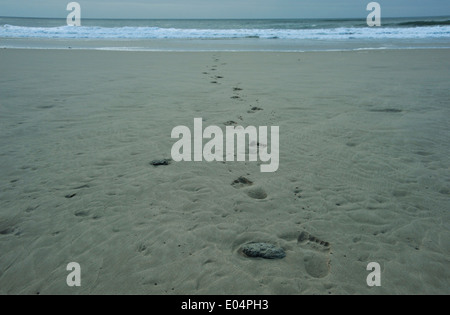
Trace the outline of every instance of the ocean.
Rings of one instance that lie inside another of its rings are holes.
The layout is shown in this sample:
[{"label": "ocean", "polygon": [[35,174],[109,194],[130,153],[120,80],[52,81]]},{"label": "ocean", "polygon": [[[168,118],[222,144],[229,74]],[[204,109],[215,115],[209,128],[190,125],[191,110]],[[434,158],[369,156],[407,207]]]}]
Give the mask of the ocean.
[{"label": "ocean", "polygon": [[324,51],[371,49],[406,49],[429,48],[450,48],[450,17],[410,18],[382,18],[382,27],[368,27],[365,19],[301,19],[221,20],[144,20],[82,19],[79,27],[67,26],[66,19],[11,18],[4,17],[0,19],[0,48],[57,48],[148,51]]}]

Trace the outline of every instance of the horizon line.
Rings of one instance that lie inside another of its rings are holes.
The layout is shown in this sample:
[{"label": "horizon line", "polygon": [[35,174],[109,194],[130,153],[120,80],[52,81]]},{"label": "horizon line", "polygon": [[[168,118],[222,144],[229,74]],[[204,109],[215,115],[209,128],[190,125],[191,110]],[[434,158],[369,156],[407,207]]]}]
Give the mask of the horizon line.
[{"label": "horizon line", "polygon": [[[84,17],[83,20],[346,20],[351,19],[353,20],[366,19],[365,15],[364,17],[339,17],[335,18],[331,17],[314,17],[304,18],[300,17],[294,18],[283,18],[279,17],[267,18],[166,18],[168,17],[160,18],[123,18],[116,18],[94,17]],[[450,18],[450,15],[434,15],[430,16],[386,16],[382,18],[389,19],[416,18]],[[35,19],[66,19],[66,17],[43,17],[21,16],[0,16],[0,18],[12,18]]]}]

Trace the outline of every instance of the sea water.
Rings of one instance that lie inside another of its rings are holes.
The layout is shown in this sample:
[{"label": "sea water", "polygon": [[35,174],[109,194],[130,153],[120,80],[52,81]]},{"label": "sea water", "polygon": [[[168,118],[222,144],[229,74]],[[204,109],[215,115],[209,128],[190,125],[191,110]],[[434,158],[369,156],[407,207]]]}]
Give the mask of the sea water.
[{"label": "sea water", "polygon": [[66,19],[14,18],[0,18],[0,48],[72,48],[113,50],[162,51],[311,51],[377,49],[450,48],[450,17],[433,17],[429,18],[383,18],[381,27],[368,27],[365,19],[271,19],[173,20],[152,19],[148,20],[104,19],[83,19],[80,27],[66,26]]}]

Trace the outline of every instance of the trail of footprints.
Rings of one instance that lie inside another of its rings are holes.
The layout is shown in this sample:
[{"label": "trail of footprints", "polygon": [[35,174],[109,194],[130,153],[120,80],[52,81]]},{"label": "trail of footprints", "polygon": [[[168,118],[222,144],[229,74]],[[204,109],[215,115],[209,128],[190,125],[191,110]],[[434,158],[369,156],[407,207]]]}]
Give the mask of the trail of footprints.
[{"label": "trail of footprints", "polygon": [[[206,75],[210,75],[210,79],[211,79],[210,83],[213,84],[220,84],[220,80],[224,78],[223,76],[219,75],[214,75],[218,69],[218,65],[215,63],[218,63],[220,60],[214,55],[213,57],[215,65],[214,63],[212,66],[208,67],[208,71],[204,71],[203,74]],[[223,64],[221,65],[226,65],[224,64]],[[214,73],[211,73],[212,72]]]},{"label": "trail of footprints", "polygon": [[[306,272],[312,277],[317,278],[321,278],[325,277],[330,273],[331,263],[330,259],[331,249],[330,243],[322,240],[312,235],[304,231],[299,234],[296,245],[304,251],[303,259]],[[264,189],[255,185],[252,181],[241,175],[230,184],[235,188],[244,191],[248,197],[258,200],[266,199],[268,196]],[[208,71],[203,72],[204,75],[210,75],[211,83],[219,85],[224,77],[218,73],[218,64],[220,60],[216,54],[213,57],[214,64],[210,67]],[[245,98],[242,94],[244,89],[236,85],[231,89],[232,95],[229,97],[234,101],[240,101],[245,102]],[[245,111],[248,114],[254,114],[264,110],[258,105],[259,101],[257,98],[256,105],[249,105],[249,109]],[[233,120],[225,121],[224,126],[236,126],[240,124]],[[299,199],[301,191],[296,186],[295,194]],[[241,122],[245,119],[241,116],[237,116]],[[256,143],[258,147],[264,144]],[[226,65],[224,62],[222,65]]]},{"label": "trail of footprints", "polygon": [[[217,73],[219,65],[220,60],[217,55],[213,55],[213,65],[208,67],[208,70],[203,72],[204,75],[210,75],[210,84],[221,84],[220,80],[225,78],[223,76]],[[230,97],[231,99],[236,100],[245,101],[244,97],[240,93],[244,90],[237,86],[232,88],[233,93]],[[245,112],[252,114],[264,110],[261,107],[253,105],[249,105],[250,109]],[[224,124],[229,125],[234,125],[229,123],[234,121],[229,121]],[[226,65],[226,63],[221,63],[221,65]],[[243,120],[241,115],[239,120]],[[259,100],[256,100],[257,104]],[[236,124],[238,123],[233,123]]]},{"label": "trail of footprints", "polygon": [[[238,189],[243,189],[247,195],[251,198],[256,199],[267,199],[267,194],[262,188],[258,187],[251,187],[254,183],[244,177],[240,177],[233,182],[232,186]],[[203,72],[204,75],[209,75],[211,80],[210,83],[213,84],[221,84],[220,80],[225,78],[218,73],[218,68],[220,61],[219,57],[217,55],[213,55],[213,65],[208,67],[207,71]],[[229,97],[233,100],[238,101],[245,101],[245,98],[242,94],[243,90],[244,89],[236,85],[237,86],[232,87],[232,95]],[[249,105],[249,109],[245,113],[252,114],[264,110],[261,107],[253,105]],[[226,126],[237,126],[240,124],[234,120],[230,120],[223,123]],[[259,147],[265,144],[254,143],[249,145],[255,145]],[[238,120],[243,121],[244,119],[242,115],[238,116]],[[221,65],[226,65],[226,63],[222,63]],[[256,103],[260,102],[256,99]]]}]

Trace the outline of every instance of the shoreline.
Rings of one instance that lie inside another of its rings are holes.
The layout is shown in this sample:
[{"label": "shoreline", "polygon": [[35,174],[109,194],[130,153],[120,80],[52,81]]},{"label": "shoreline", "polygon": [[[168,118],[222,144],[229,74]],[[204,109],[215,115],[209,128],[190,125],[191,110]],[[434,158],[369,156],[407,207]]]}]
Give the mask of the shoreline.
[{"label": "shoreline", "polygon": [[177,52],[290,52],[352,51],[393,50],[405,50],[450,49],[449,40],[438,39],[423,40],[419,42],[412,40],[333,40],[326,41],[318,40],[293,40],[271,39],[172,39],[131,40],[129,39],[115,40],[81,39],[66,39],[0,38],[0,48],[15,49],[22,49],[95,50],[120,51]]},{"label": "shoreline", "polygon": [[245,53],[265,53],[269,54],[278,53],[284,54],[303,53],[340,53],[363,52],[386,51],[386,52],[393,51],[424,51],[445,50],[449,50],[450,47],[430,47],[392,48],[367,48],[345,49],[315,50],[178,50],[156,49],[151,50],[139,49],[130,49],[126,47],[119,47],[111,48],[107,47],[101,48],[82,48],[64,47],[58,48],[54,47],[50,48],[38,47],[10,47],[0,46],[0,49],[9,50],[20,50],[31,51],[35,50],[40,51],[80,51],[119,52],[142,53]]}]

